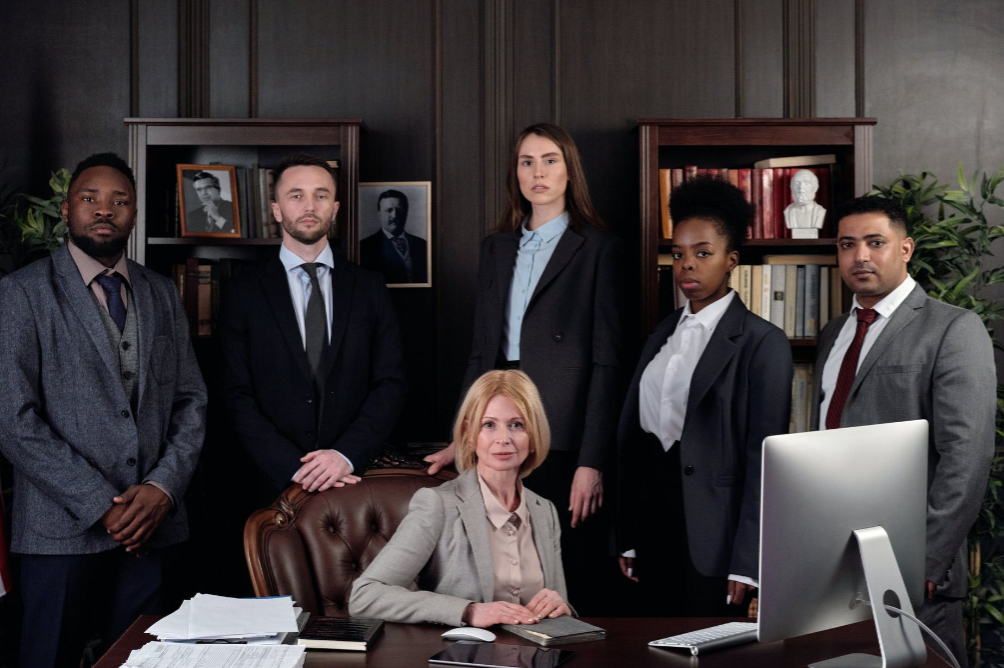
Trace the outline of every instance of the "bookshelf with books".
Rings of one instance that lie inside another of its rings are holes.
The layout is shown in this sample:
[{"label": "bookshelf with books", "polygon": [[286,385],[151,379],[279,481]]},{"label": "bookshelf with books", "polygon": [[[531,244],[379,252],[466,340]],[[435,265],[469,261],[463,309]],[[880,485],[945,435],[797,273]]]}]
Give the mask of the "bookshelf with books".
[{"label": "bookshelf with books", "polygon": [[[129,160],[137,179],[138,220],[127,251],[132,259],[176,280],[191,321],[193,337],[212,337],[221,281],[272,256],[280,242],[278,225],[271,214],[271,175],[285,154],[302,151],[326,160],[335,172],[340,208],[330,237],[334,250],[351,261],[356,259],[358,244],[358,179],[360,119],[154,119],[126,118],[125,123],[129,132]],[[188,180],[201,169],[220,175],[233,168],[232,182],[222,184],[221,202],[233,210],[233,220],[225,234],[191,234],[192,220],[184,234],[181,227],[182,208],[198,209],[200,202],[182,207],[179,191],[183,173]]]},{"label": "bookshelf with books", "polygon": [[[796,361],[811,361],[815,353],[815,336],[830,315],[844,311],[849,299],[835,270],[832,210],[847,199],[863,194],[871,187],[872,128],[876,119],[817,118],[809,119],[723,119],[717,120],[639,119],[641,220],[640,245],[642,331],[647,333],[680,302],[673,282],[670,252],[672,227],[667,210],[673,188],[689,178],[703,176],[728,180],[743,190],[757,211],[740,252],[741,268],[734,273],[733,284],[750,309],[769,318],[788,332]],[[828,210],[819,239],[793,239],[784,222],[783,210],[790,202],[790,179],[799,168],[810,169],[820,183],[815,201]],[[764,286],[771,278],[775,279],[768,290]]]}]

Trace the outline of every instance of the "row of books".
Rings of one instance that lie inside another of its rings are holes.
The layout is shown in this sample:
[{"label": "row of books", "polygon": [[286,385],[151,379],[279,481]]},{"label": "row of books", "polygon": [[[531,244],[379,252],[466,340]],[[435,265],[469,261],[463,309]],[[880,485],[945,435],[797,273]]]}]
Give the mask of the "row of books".
[{"label": "row of books", "polygon": [[243,260],[233,259],[208,260],[190,257],[185,264],[176,264],[172,266],[172,276],[176,284],[189,319],[191,336],[196,337],[212,336],[216,330],[217,315],[220,301],[220,284],[233,276],[255,268],[256,263]]},{"label": "row of books", "polygon": [[812,404],[812,391],[815,371],[814,364],[809,362],[796,362],[793,369],[792,390],[792,403],[789,427],[789,433],[802,433],[810,431],[810,424]]},{"label": "row of books", "polygon": [[[820,237],[826,237],[830,219],[830,203],[837,200],[836,196],[839,166],[835,164],[819,164],[824,162],[835,163],[835,156],[827,155],[760,161],[765,167],[741,168],[704,168],[689,164],[683,168],[659,169],[660,187],[661,232],[664,239],[672,239],[673,223],[670,213],[670,206],[673,190],[684,182],[703,177],[726,180],[740,189],[755,209],[754,219],[747,231],[747,239],[791,239],[791,233],[785,224],[784,209],[792,203],[791,178],[799,169],[807,169],[815,174],[819,182],[819,188],[816,194],[816,203],[827,209],[828,213]],[[799,161],[805,164],[791,166],[768,166],[781,161]]]},{"label": "row of books", "polygon": [[[765,255],[762,265],[740,265],[732,273],[730,285],[750,311],[771,322],[783,330],[789,338],[815,338],[829,320],[843,313],[843,285],[834,255]],[[671,254],[660,255],[660,266],[672,265]],[[687,299],[681,292],[677,291],[675,307],[680,308]]]}]

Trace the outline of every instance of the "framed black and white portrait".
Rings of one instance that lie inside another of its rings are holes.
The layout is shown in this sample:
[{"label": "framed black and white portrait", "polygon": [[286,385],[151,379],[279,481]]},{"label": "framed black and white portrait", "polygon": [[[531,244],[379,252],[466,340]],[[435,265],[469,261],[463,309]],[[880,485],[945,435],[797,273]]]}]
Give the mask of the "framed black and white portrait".
[{"label": "framed black and white portrait", "polygon": [[235,166],[178,164],[177,171],[181,237],[241,237]]},{"label": "framed black and white portrait", "polygon": [[431,259],[431,182],[376,182],[359,184],[359,213],[360,265],[383,273],[388,287],[428,287],[432,286]]}]

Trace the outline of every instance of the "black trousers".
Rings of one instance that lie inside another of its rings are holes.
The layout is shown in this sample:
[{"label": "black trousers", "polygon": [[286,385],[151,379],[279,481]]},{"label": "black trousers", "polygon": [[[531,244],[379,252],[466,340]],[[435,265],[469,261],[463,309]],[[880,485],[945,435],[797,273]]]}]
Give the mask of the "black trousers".
[{"label": "black trousers", "polygon": [[[941,638],[958,661],[961,668],[967,668],[968,662],[966,647],[964,637],[963,600],[936,595],[933,600],[925,598],[922,604],[915,611],[918,618]],[[936,652],[947,660],[937,642],[924,635],[924,642]]]},{"label": "black trousers", "polygon": [[643,523],[650,528],[638,540],[635,574],[645,595],[639,614],[655,616],[746,617],[749,603],[748,596],[741,605],[727,604],[728,576],[707,576],[700,573],[692,561],[686,528],[681,480],[681,463],[679,442],[666,453],[656,436],[646,435],[644,464],[638,467],[638,481],[646,500],[643,511],[648,515]]},{"label": "black trousers", "polygon": [[113,643],[140,614],[165,614],[161,591],[165,568],[173,558],[174,550],[154,550],[138,558],[119,548],[107,552],[79,555],[21,555],[21,584],[25,609],[21,641],[20,664],[22,668],[78,668],[86,641],[99,634],[98,656]]}]

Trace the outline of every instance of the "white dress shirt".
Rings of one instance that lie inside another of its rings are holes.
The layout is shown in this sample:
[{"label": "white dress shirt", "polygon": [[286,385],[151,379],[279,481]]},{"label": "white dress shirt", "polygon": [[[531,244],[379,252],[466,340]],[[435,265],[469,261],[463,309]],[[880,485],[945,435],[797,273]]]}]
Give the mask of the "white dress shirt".
[{"label": "white dress shirt", "polygon": [[[305,311],[312,289],[310,277],[301,265],[306,262],[282,244],[279,254],[280,261],[285,268],[294,310],[303,345],[306,351]],[[332,312],[332,293],[331,270],[333,266],[333,255],[330,244],[325,243],[325,247],[314,261],[317,265],[316,272],[325,306],[327,320],[328,338],[330,343]],[[354,464],[341,452],[337,453],[347,462],[350,468],[350,473],[354,471]],[[300,472],[299,468],[293,477]]]},{"label": "white dress shirt", "polygon": [[725,296],[694,314],[688,301],[674,332],[643,372],[640,382],[639,395],[640,422],[643,430],[658,437],[667,452],[682,435],[692,375],[717,325],[735,297],[735,292],[730,290]]},{"label": "white dress shirt", "polygon": [[[818,430],[825,430],[827,414],[845,354],[853,341],[857,327],[857,310],[861,307],[855,294],[849,316],[842,327],[834,343],[823,369],[821,384],[821,399]],[[894,313],[916,286],[916,282],[908,275],[905,280],[873,307],[877,313],[876,318],[869,327],[863,341],[858,360],[858,369],[866,358],[870,350]]]},{"label": "white dress shirt", "polygon": [[560,239],[568,226],[568,213],[564,212],[531,232],[524,225],[520,239],[505,313],[501,343],[502,351],[508,361],[520,360],[520,350],[521,328],[525,312],[542,275]]},{"label": "white dress shirt", "polygon": [[[735,291],[731,290],[723,297],[694,314],[689,299],[674,332],[646,368],[641,377],[639,391],[640,422],[643,431],[657,436],[666,452],[682,437],[692,377],[716,327],[736,296]],[[745,576],[730,574],[727,579],[758,587],[757,581]],[[636,557],[635,550],[629,550],[621,556]]]}]

